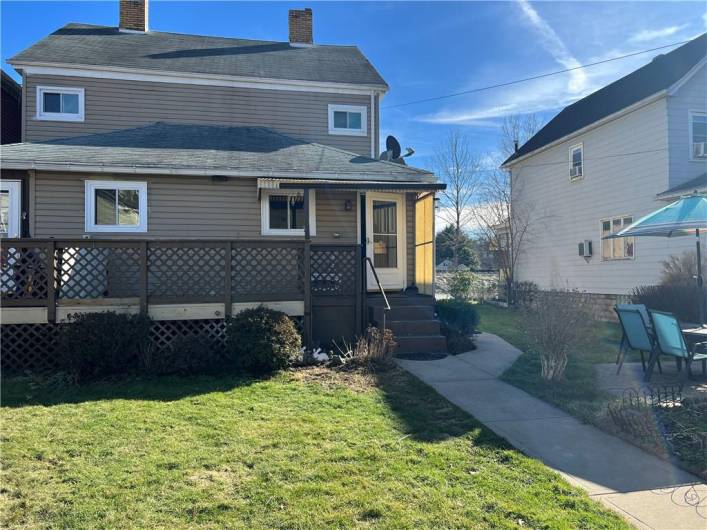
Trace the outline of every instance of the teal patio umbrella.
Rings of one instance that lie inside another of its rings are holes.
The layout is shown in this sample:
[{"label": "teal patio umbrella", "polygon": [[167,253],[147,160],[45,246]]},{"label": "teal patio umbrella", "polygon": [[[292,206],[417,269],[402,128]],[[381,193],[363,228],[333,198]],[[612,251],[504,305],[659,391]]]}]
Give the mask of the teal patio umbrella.
[{"label": "teal patio umbrella", "polygon": [[707,195],[695,192],[649,214],[643,217],[629,226],[614,234],[605,237],[602,239],[611,239],[621,237],[631,237],[654,236],[670,237],[695,235],[696,241],[697,265],[697,286],[700,293],[698,304],[701,323],[705,322],[705,314],[704,301],[705,297],[701,265],[700,230],[707,233]]}]

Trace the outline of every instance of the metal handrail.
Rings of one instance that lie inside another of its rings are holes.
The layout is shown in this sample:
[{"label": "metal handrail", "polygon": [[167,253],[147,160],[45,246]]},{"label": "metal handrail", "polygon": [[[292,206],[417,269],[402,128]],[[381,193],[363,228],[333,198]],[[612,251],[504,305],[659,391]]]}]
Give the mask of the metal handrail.
[{"label": "metal handrail", "polygon": [[373,263],[369,256],[365,256],[364,259],[370,266],[374,276],[376,283],[381,294],[383,298],[385,305],[383,309],[383,323],[382,329],[384,334],[386,327],[386,312],[390,311],[391,309],[388,299],[378,277],[377,272]]}]

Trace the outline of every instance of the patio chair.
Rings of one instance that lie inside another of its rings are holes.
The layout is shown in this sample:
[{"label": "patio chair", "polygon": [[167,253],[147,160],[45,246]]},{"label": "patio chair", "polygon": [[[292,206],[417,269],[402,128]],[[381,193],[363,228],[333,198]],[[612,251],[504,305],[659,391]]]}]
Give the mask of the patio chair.
[{"label": "patio chair", "polygon": [[[646,367],[645,352],[652,353],[655,348],[655,340],[653,336],[652,324],[647,310],[645,306],[641,304],[617,304],[614,308],[622,328],[622,337],[616,362],[618,366],[616,374],[620,373],[625,357],[626,352],[629,348],[640,352],[642,368],[645,373]],[[659,370],[662,374],[662,368],[658,359]]]},{"label": "patio chair", "polygon": [[653,365],[661,354],[670,355],[685,361],[687,368],[688,376],[692,378],[692,373],[691,366],[694,361],[701,361],[703,375],[707,375],[707,354],[705,350],[707,343],[696,343],[689,349],[685,339],[679,322],[673,314],[665,312],[649,310],[649,312],[655,333],[657,350],[652,354],[646,374],[645,379],[648,382],[652,373]]}]

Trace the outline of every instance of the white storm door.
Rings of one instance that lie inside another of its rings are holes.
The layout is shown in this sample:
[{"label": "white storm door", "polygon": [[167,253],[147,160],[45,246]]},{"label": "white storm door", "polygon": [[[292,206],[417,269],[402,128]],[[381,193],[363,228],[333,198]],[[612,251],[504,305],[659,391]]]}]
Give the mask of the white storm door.
[{"label": "white storm door", "polygon": [[0,182],[0,237],[5,238],[20,238],[21,198],[21,185],[20,181],[14,181],[4,180]]},{"label": "white storm door", "polygon": [[[367,255],[373,262],[379,278],[384,289],[389,290],[405,289],[405,221],[404,196],[391,194],[377,193],[366,193],[366,233]],[[377,285],[369,266],[367,266],[367,282],[368,290],[372,291],[377,290]]]}]

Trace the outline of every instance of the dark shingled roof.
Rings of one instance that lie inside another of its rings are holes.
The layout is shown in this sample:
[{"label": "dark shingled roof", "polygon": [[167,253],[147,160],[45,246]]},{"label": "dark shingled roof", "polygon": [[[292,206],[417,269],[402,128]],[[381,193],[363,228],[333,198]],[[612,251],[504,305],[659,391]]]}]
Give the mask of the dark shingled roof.
[{"label": "dark shingled roof", "polygon": [[524,155],[528,154],[646,98],[658,92],[669,88],[683,77],[700,61],[707,55],[707,32],[699,37],[666,54],[657,56],[648,64],[565,108],[503,163],[504,165]]},{"label": "dark shingled roof", "polygon": [[70,23],[13,57],[7,62],[30,62],[129,68],[197,74],[206,74],[319,82],[387,86],[384,80],[356,46],[317,45],[306,47],[293,47],[287,42],[262,41],[149,31],[145,33],[122,32],[114,27]]},{"label": "dark shingled roof", "polygon": [[681,194],[687,194],[693,191],[707,188],[707,172],[701,175],[658,194],[658,197],[666,197]]},{"label": "dark shingled roof", "polygon": [[25,169],[60,166],[69,171],[81,171],[82,167],[110,167],[136,172],[198,174],[223,174],[236,173],[240,176],[270,176],[284,174],[306,178],[353,179],[398,182],[436,182],[434,174],[413,167],[377,160],[324,145],[297,140],[266,128],[256,127],[236,127],[157,123],[137,128],[56,140],[3,145],[0,149],[0,166],[8,168]]}]

